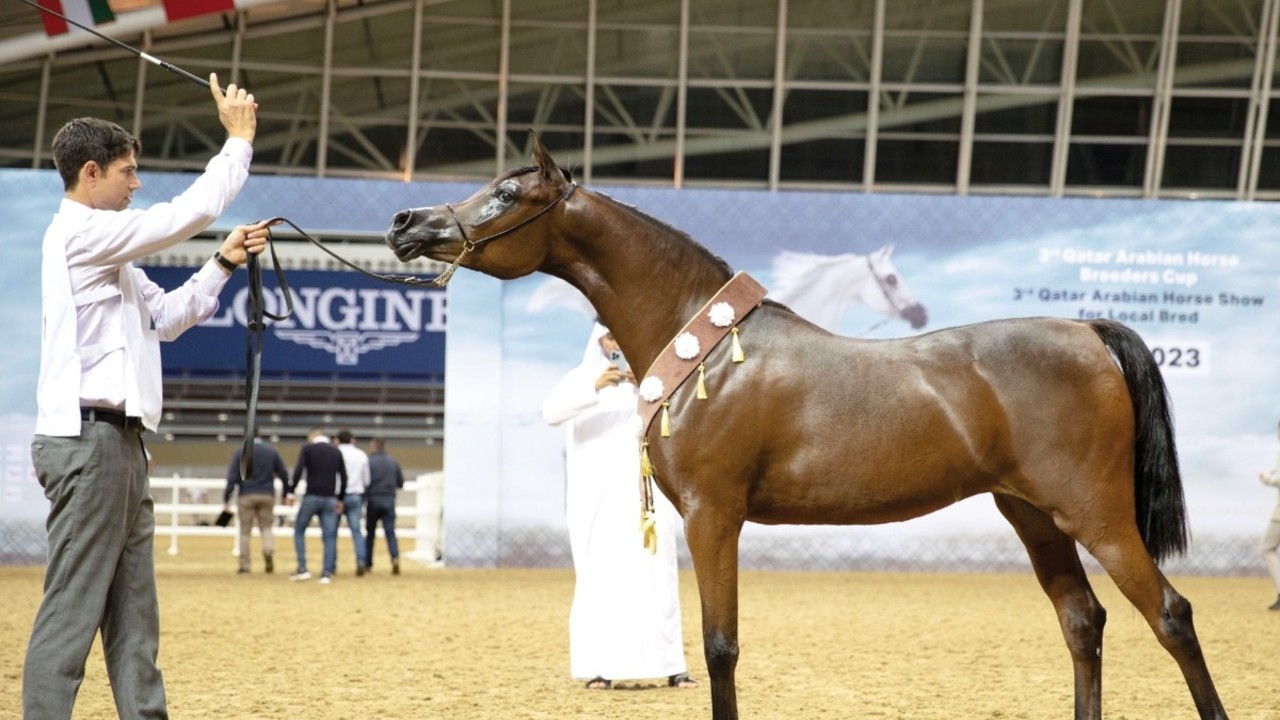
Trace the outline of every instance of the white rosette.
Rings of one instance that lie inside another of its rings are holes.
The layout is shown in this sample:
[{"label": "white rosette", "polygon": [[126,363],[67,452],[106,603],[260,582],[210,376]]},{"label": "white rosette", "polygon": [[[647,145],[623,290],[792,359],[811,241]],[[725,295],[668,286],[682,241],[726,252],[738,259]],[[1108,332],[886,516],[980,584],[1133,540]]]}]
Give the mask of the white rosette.
[{"label": "white rosette", "polygon": [[729,327],[735,321],[735,313],[731,305],[726,302],[719,302],[714,304],[709,308],[708,317],[711,323],[715,326],[721,328]]},{"label": "white rosette", "polygon": [[689,332],[683,332],[674,340],[674,350],[677,356],[683,360],[691,360],[698,357],[700,353],[700,344],[696,336]]},{"label": "white rosette", "polygon": [[648,376],[642,380],[639,386],[638,391],[641,398],[650,403],[656,402],[662,399],[665,393],[664,385],[660,378],[653,376]]}]

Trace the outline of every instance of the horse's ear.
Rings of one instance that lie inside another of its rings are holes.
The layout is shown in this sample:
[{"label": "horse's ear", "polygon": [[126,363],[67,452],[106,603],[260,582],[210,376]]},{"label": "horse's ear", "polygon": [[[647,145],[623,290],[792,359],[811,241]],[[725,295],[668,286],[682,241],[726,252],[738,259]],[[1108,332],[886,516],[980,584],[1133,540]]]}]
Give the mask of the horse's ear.
[{"label": "horse's ear", "polygon": [[533,150],[532,155],[532,161],[539,168],[541,176],[546,180],[558,179],[562,175],[553,158],[541,142],[539,137],[534,131],[530,130]]},{"label": "horse's ear", "polygon": [[895,248],[895,244],[892,242],[887,242],[878,252],[887,258],[892,254]]}]

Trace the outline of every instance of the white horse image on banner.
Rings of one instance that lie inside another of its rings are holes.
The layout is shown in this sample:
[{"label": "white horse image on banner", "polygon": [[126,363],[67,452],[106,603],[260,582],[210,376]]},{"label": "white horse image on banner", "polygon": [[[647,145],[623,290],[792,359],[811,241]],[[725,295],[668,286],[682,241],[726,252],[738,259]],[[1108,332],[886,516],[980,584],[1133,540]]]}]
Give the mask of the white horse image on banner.
[{"label": "white horse image on banner", "polygon": [[927,324],[927,309],[912,296],[891,259],[894,245],[890,243],[867,255],[852,253],[832,255],[782,251],[774,257],[772,282],[768,297],[787,306],[806,319],[832,332],[838,333],[845,314],[852,306],[861,305],[887,317],[863,331],[861,335],[870,333],[891,319],[898,318],[907,321],[913,329],[920,329]]}]

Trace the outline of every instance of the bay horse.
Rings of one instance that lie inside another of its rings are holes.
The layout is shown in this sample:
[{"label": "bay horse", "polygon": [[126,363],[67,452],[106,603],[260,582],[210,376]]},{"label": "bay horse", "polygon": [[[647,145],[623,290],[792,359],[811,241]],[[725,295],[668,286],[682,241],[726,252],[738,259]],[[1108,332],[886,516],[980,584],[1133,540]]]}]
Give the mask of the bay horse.
[{"label": "bay horse", "polygon": [[[684,382],[670,395],[671,437],[650,423],[644,435],[657,485],[682,515],[700,597],[703,638],[714,720],[737,719],[735,672],[738,656],[738,543],[743,524],[876,524],[916,518],[978,493],[989,493],[1026,548],[1036,576],[1055,609],[1074,669],[1075,719],[1095,719],[1101,716],[1101,648],[1106,615],[1082,568],[1077,542],[1096,558],[1180,667],[1201,719],[1226,719],[1193,626],[1191,605],[1168,582],[1156,562],[1186,549],[1188,528],[1166,387],[1151,354],[1137,333],[1114,321],[1026,318],[991,321],[900,339],[874,340],[839,337],[808,322],[779,303],[766,300],[737,325],[747,361],[735,364],[722,341],[705,360],[705,400],[695,399],[694,382]],[[394,216],[385,240],[403,262],[421,256],[453,263],[443,280],[459,265],[504,280],[541,272],[566,280],[586,296],[635,368],[650,368],[680,330],[732,276],[727,264],[685,234],[623,203],[577,186],[534,136],[533,166],[505,172],[462,203],[404,210]]]}]

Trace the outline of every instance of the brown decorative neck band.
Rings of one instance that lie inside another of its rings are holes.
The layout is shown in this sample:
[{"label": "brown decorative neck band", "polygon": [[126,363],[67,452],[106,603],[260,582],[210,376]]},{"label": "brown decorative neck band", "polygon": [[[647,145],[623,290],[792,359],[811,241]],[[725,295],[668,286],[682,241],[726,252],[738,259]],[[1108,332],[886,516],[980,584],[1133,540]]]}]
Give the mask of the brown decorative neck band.
[{"label": "brown decorative neck band", "polygon": [[764,300],[767,290],[748,274],[740,271],[733,276],[686,324],[659,354],[646,373],[639,387],[638,412],[641,419],[642,437],[646,436],[654,418],[670,397],[694,371],[699,369],[703,361],[725,336],[737,332],[737,325]]}]

